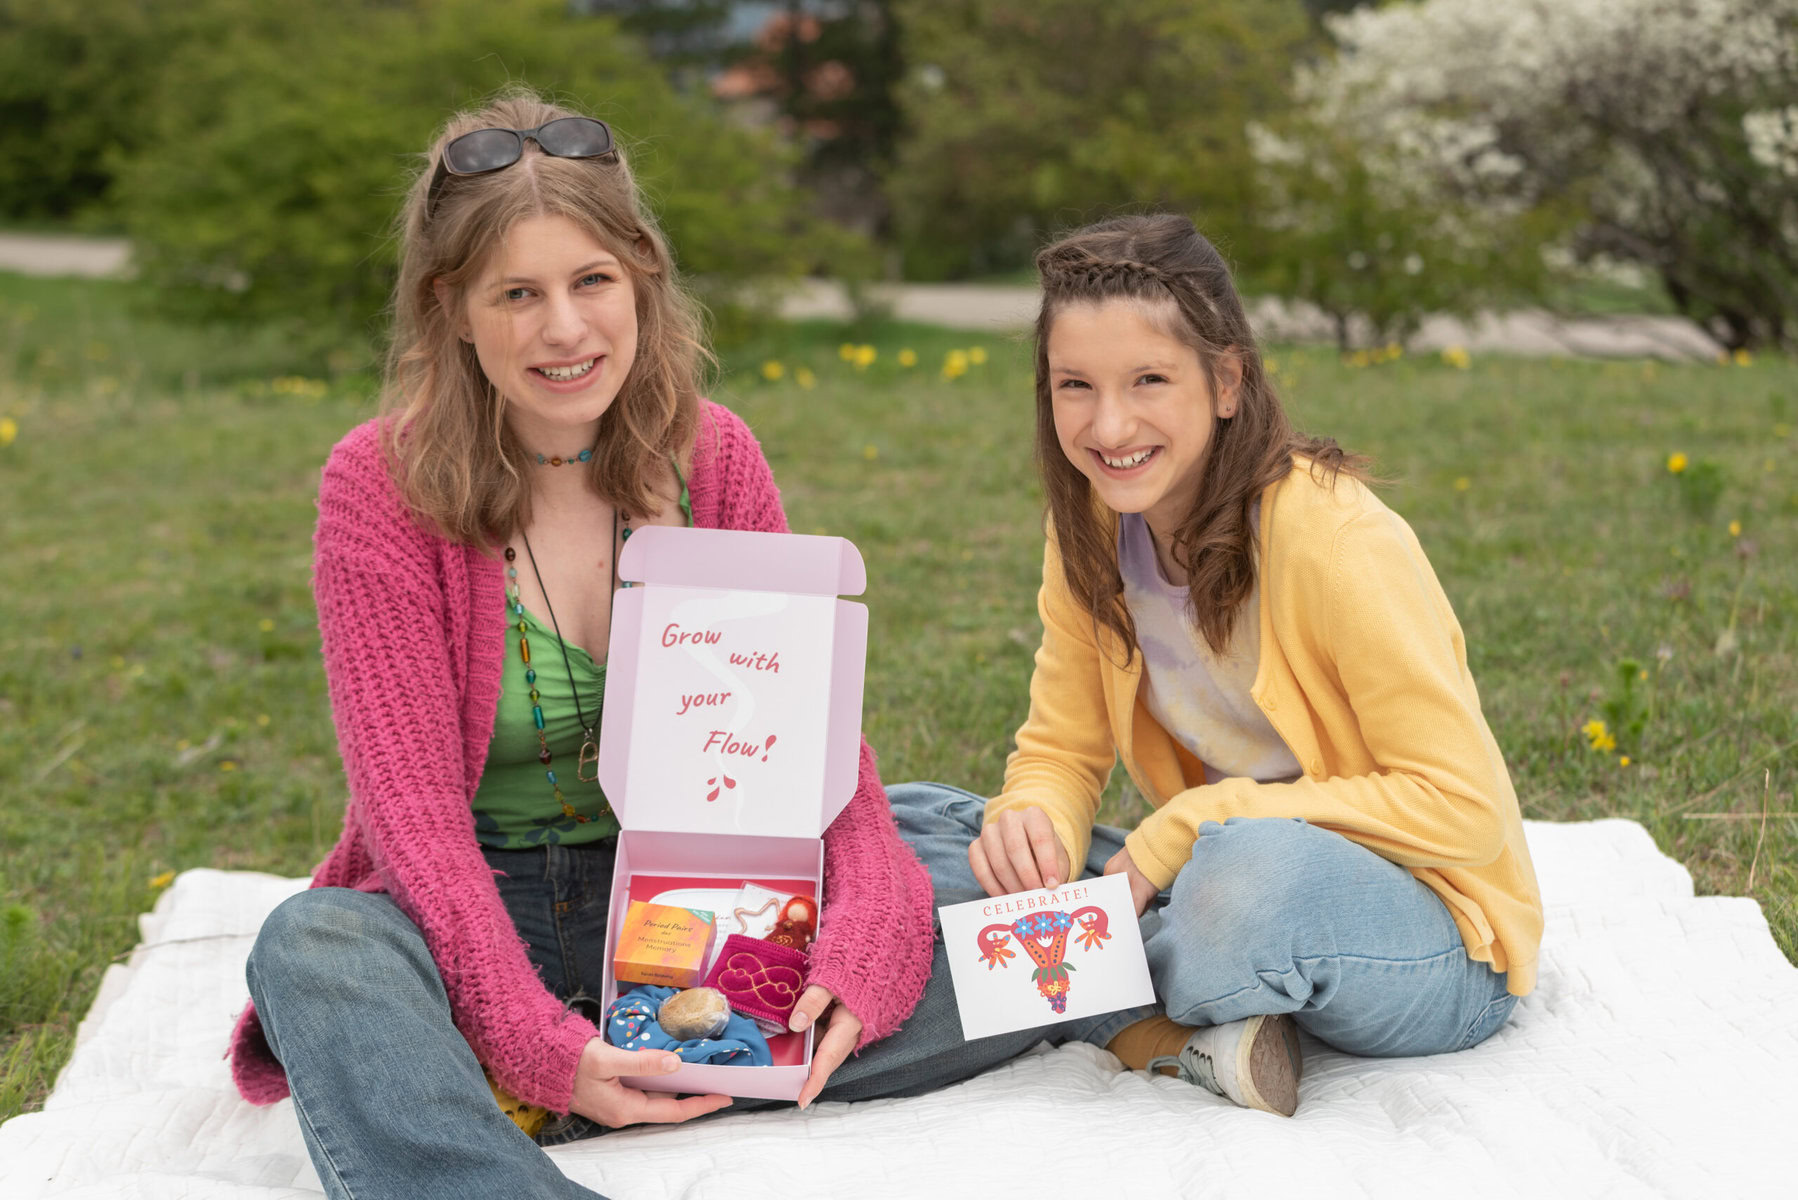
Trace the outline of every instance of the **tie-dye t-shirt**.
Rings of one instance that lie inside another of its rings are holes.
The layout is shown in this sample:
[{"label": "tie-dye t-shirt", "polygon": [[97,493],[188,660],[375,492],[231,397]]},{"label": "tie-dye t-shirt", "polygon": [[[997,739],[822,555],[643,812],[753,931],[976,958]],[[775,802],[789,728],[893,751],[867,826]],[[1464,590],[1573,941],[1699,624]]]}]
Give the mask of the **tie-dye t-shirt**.
[{"label": "tie-dye t-shirt", "polygon": [[1168,583],[1160,571],[1148,526],[1140,514],[1123,514],[1119,530],[1119,559],[1126,603],[1133,618],[1144,663],[1143,698],[1150,715],[1206,766],[1207,783],[1230,777],[1246,777],[1262,782],[1288,782],[1302,775],[1299,764],[1249,694],[1259,665],[1258,593],[1252,593],[1234,627],[1228,653],[1217,656],[1188,617],[1189,589]]}]

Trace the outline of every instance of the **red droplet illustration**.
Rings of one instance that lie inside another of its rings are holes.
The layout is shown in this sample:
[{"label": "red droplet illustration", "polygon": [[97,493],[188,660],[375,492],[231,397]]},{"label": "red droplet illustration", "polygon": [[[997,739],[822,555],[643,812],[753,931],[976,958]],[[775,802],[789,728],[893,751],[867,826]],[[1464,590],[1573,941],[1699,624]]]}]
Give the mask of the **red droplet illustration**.
[{"label": "red droplet illustration", "polygon": [[733,789],[736,785],[736,781],[727,775],[723,775],[723,780],[724,786],[728,789]]},{"label": "red droplet illustration", "polygon": [[708,802],[716,801],[720,793],[720,789],[715,787],[707,794],[706,798]]},{"label": "red droplet illustration", "polygon": [[768,752],[777,739],[777,736],[770,734],[765,741],[764,754],[761,761],[765,762],[768,761]]}]

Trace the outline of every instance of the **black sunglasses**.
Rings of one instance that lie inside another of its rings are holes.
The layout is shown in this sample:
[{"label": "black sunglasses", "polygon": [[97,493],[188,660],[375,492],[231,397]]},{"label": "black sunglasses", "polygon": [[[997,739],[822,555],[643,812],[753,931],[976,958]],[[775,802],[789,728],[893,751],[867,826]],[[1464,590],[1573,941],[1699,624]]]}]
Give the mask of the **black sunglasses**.
[{"label": "black sunglasses", "polygon": [[545,154],[565,158],[601,158],[615,153],[615,146],[610,128],[600,120],[583,117],[565,117],[550,121],[534,129],[483,128],[457,137],[446,145],[434,171],[427,195],[426,217],[432,217],[443,187],[450,175],[467,176],[493,172],[516,164],[523,155],[525,140],[534,140]]}]

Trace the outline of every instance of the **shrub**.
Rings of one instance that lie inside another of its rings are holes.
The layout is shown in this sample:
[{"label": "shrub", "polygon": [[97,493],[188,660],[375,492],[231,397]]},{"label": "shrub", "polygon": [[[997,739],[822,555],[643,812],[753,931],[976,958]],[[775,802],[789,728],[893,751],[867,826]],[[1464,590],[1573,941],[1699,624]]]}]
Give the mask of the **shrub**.
[{"label": "shrub", "polygon": [[523,82],[614,123],[688,273],[732,279],[796,274],[832,250],[834,234],[816,229],[786,177],[791,155],[769,136],[730,125],[705,101],[676,94],[638,44],[607,19],[574,17],[560,0],[402,0],[374,7],[349,0],[319,0],[302,8],[236,0],[203,0],[209,36],[189,38],[164,67],[152,107],[154,141],[122,162],[113,194],[137,246],[140,268],[169,301],[191,311],[367,328],[388,296],[395,261],[391,224],[421,150],[444,118],[510,82]]},{"label": "shrub", "polygon": [[155,77],[147,65],[161,62],[171,48],[170,28],[153,20],[142,0],[0,0],[0,215],[16,219],[67,218],[93,211],[111,180],[110,158],[121,150],[136,148],[144,138],[143,105]]},{"label": "shrub", "polygon": [[1262,260],[1255,282],[1277,294],[1311,302],[1333,319],[1339,349],[1346,351],[1357,341],[1378,345],[1405,340],[1429,313],[1465,313],[1541,291],[1548,273],[1537,246],[1555,230],[1555,214],[1546,207],[1521,213],[1443,206],[1430,189],[1392,168],[1389,146],[1360,141],[1346,130],[1295,114],[1278,125],[1251,125],[1251,140],[1260,177],[1262,201],[1258,211]]},{"label": "shrub", "polygon": [[1245,129],[1248,118],[1281,112],[1294,56],[1309,36],[1305,12],[1297,0],[1224,0],[1198,7],[1183,0],[973,0],[953,5],[911,0],[898,6],[904,57],[912,68],[899,94],[910,127],[888,185],[909,275],[939,277],[1022,268],[1048,232],[1098,218],[1127,203],[1189,213],[1219,244],[1252,252],[1254,182]]},{"label": "shrub", "polygon": [[1480,0],[1424,0],[1326,18],[1342,51],[1333,61],[1301,75],[1298,89],[1318,121],[1393,152],[1375,165],[1386,176],[1469,212],[1516,213],[1549,203],[1578,210],[1569,245],[1578,254],[1636,263],[1658,276],[1674,304],[1732,347],[1798,337],[1798,38],[1798,0],[1529,0],[1503,5]]}]

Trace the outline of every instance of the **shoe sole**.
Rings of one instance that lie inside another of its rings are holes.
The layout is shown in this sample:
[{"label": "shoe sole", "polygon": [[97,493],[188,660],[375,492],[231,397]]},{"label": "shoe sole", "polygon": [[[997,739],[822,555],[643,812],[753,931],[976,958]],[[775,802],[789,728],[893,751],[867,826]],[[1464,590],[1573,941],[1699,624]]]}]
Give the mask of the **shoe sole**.
[{"label": "shoe sole", "polygon": [[1288,1014],[1271,1014],[1250,1019],[1239,1046],[1237,1066],[1237,1082],[1244,1106],[1289,1117],[1296,1111],[1302,1062],[1297,1026]]}]

